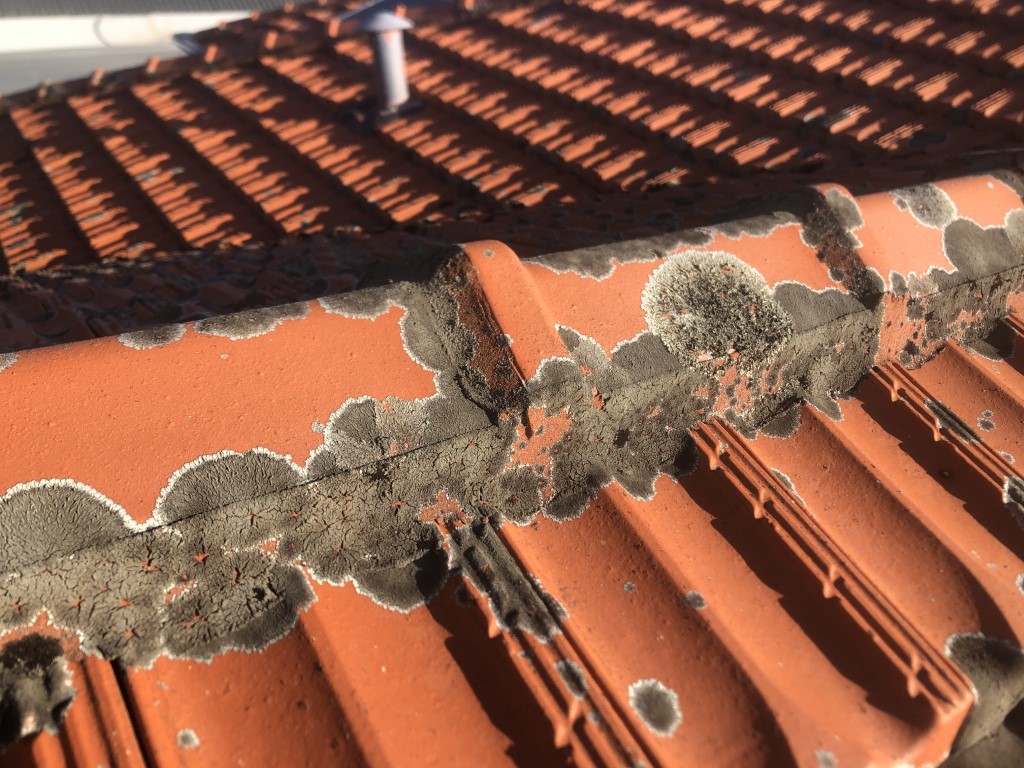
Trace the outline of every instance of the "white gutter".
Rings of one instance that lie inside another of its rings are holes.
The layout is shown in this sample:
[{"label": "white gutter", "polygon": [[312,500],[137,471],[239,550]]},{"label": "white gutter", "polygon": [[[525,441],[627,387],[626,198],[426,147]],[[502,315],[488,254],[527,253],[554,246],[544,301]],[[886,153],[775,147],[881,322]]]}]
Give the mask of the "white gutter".
[{"label": "white gutter", "polygon": [[71,16],[31,17],[0,19],[0,54],[42,51],[172,45],[174,34],[192,33],[215,27],[219,24],[249,17],[247,12],[160,13],[131,15],[120,14]]}]

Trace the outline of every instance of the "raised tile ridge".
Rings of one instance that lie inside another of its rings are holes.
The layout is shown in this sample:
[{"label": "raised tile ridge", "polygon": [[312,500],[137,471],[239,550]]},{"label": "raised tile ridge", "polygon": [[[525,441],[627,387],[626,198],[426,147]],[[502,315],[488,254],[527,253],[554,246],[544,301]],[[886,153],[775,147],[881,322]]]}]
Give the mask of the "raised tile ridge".
[{"label": "raised tile ridge", "polygon": [[[1013,683],[1024,626],[1018,575],[1024,572],[1019,470],[1024,371],[1005,343],[1019,334],[1024,285],[1024,182],[1008,171],[861,196],[831,184],[776,200],[745,218],[668,235],[523,260],[498,241],[471,243],[444,260],[431,278],[3,357],[0,383],[11,429],[0,460],[0,532],[9,558],[0,580],[0,623],[12,640],[3,673],[23,689],[17,733],[47,725],[69,695],[59,647],[26,631],[57,632],[79,675],[109,675],[94,657],[110,660],[135,734],[154,716],[138,703],[148,680],[185,675],[190,659],[235,665],[239,651],[271,653],[297,635],[331,638],[317,629],[348,581],[369,600],[398,612],[443,611],[451,577],[460,574],[517,676],[553,729],[554,744],[582,763],[804,764],[818,751],[843,762],[938,761],[951,747],[972,748],[998,729],[1021,696],[985,697]],[[345,726],[359,732],[383,727],[343,701]],[[1004,394],[975,420],[970,410],[992,388]],[[750,546],[772,554],[775,576],[764,570]],[[694,542],[666,521],[681,514]],[[782,611],[772,588],[798,601]],[[902,433],[907,456],[886,442]],[[954,501],[966,481],[973,503]],[[983,703],[965,723],[977,690]],[[615,627],[628,614],[635,632]]]}]

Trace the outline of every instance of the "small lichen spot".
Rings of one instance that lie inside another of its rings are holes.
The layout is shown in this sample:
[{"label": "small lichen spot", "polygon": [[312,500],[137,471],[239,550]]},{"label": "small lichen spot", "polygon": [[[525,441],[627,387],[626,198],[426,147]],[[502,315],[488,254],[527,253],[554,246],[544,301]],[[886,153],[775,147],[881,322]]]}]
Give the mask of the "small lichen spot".
[{"label": "small lichen spot", "polygon": [[838,761],[832,752],[825,750],[818,750],[814,752],[817,760],[818,768],[838,768]]},{"label": "small lichen spot", "polygon": [[698,590],[689,590],[685,595],[685,601],[687,605],[695,610],[703,610],[707,607],[707,603],[703,595]]},{"label": "small lichen spot", "polygon": [[182,749],[194,749],[198,747],[200,743],[199,739],[194,730],[190,729],[181,729],[177,735],[177,744]]},{"label": "small lichen spot", "polygon": [[993,411],[985,409],[977,420],[977,425],[980,430],[988,432],[994,430],[996,426]]},{"label": "small lichen spot", "polygon": [[627,581],[624,585],[624,590],[627,592],[635,592],[636,588],[635,584],[631,581]]},{"label": "small lichen spot", "polygon": [[572,660],[564,659],[555,663],[554,666],[570,694],[575,698],[581,700],[586,696],[587,688],[587,681],[584,673],[580,666]]},{"label": "small lichen spot", "polygon": [[0,372],[14,365],[18,358],[17,353],[4,353],[0,355]]},{"label": "small lichen spot", "polygon": [[679,706],[677,693],[654,678],[649,678],[639,680],[630,685],[628,690],[630,705],[636,714],[654,734],[664,737],[671,737],[682,722],[682,713]]}]

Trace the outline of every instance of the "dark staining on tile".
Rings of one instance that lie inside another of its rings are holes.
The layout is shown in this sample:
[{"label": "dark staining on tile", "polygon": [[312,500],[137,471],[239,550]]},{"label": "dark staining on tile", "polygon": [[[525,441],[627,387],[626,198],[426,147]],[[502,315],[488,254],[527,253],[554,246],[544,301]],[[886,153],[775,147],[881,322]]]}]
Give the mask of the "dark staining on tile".
[{"label": "dark staining on tile", "polygon": [[185,326],[181,324],[169,324],[121,334],[117,338],[124,345],[135,350],[147,350],[162,347],[179,340],[183,337],[186,330]]},{"label": "dark staining on tile", "polygon": [[979,435],[962,419],[946,406],[940,402],[933,400],[926,400],[925,405],[933,415],[939,428],[944,429],[965,443],[974,443],[981,442]]},{"label": "dark staining on tile", "polygon": [[38,634],[31,634],[6,644],[0,651],[0,753],[18,739],[45,730],[53,733],[58,729],[75,695],[70,673],[60,643],[54,638]]},{"label": "dark staining on tile", "polygon": [[984,410],[977,420],[977,425],[980,430],[988,432],[989,431],[993,431],[996,427],[994,419],[994,413],[990,410]]},{"label": "dark staining on tile", "polygon": [[795,207],[799,210],[803,226],[800,233],[802,242],[815,250],[818,260],[827,268],[830,279],[842,285],[868,309],[874,309],[881,301],[885,288],[882,278],[875,270],[867,268],[858,251],[862,244],[855,231],[864,224],[857,202],[838,189],[830,189],[823,194],[815,191],[793,196]]},{"label": "dark staining on tile", "polygon": [[652,733],[664,737],[671,737],[681,724],[683,716],[679,706],[677,694],[657,680],[650,678],[636,681],[629,686],[628,695],[631,708]]},{"label": "dark staining on tile", "polygon": [[4,353],[0,354],[0,373],[14,365],[18,359],[18,354],[11,352],[9,353]]},{"label": "dark staining on tile", "polygon": [[584,671],[575,661],[565,659],[555,662],[554,667],[570,694],[576,699],[581,700],[586,697],[588,685]]},{"label": "dark staining on tile", "polygon": [[195,322],[194,331],[214,336],[224,337],[235,341],[255,338],[273,331],[278,325],[287,320],[304,318],[308,312],[308,305],[304,302],[247,310],[232,314],[209,318]]},{"label": "dark staining on tile", "polygon": [[854,241],[850,244],[854,247],[860,247],[861,243],[854,232],[864,226],[863,218],[856,200],[838,188],[833,187],[825,191],[824,196],[825,200],[837,219],[842,228]]},{"label": "dark staining on tile", "polygon": [[687,605],[691,608],[698,611],[703,610],[707,607],[707,602],[703,595],[698,590],[690,590],[685,593],[684,599]]},{"label": "dark staining on tile", "polygon": [[[943,765],[952,768],[966,768],[979,765],[1008,765],[1016,763],[1019,756],[1021,709],[1024,704],[1024,651],[1017,646],[996,638],[976,633],[951,635],[946,641],[945,653],[969,678],[976,693],[975,702],[952,746],[949,758]],[[995,759],[1001,753],[1016,756],[1009,762]]]},{"label": "dark staining on tile", "polygon": [[923,184],[916,186],[893,190],[889,193],[892,197],[895,205],[902,210],[907,210],[917,222],[927,227],[938,229],[942,229],[957,217],[956,205],[946,192],[934,184]]}]

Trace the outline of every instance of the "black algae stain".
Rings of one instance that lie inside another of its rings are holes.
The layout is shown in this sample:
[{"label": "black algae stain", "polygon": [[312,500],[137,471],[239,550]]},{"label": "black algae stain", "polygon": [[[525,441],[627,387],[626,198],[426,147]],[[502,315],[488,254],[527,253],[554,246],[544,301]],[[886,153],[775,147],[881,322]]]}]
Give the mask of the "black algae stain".
[{"label": "black algae stain", "polygon": [[165,346],[181,339],[186,331],[185,326],[181,324],[169,324],[121,334],[117,338],[124,345],[135,350],[147,350]]},{"label": "black algae stain", "polygon": [[233,314],[200,320],[193,326],[197,332],[237,340],[251,339],[273,331],[278,325],[287,320],[304,318],[308,312],[308,305],[304,302],[264,308],[247,310]]},{"label": "black algae stain", "polygon": [[671,737],[682,722],[682,713],[679,707],[677,694],[655,679],[642,679],[629,686],[629,701],[632,708],[637,715],[652,732],[663,737]]},{"label": "black algae stain", "polygon": [[42,730],[55,731],[60,725],[76,693],[70,684],[70,674],[59,642],[53,638],[35,634],[7,643],[0,652],[0,751],[9,746],[19,738]]},{"label": "black algae stain", "polygon": [[586,695],[588,687],[585,674],[580,666],[575,662],[571,660],[561,660],[554,663],[554,666],[567,689],[574,698],[582,700]]},{"label": "black algae stain", "polygon": [[746,370],[764,367],[793,335],[792,319],[771,295],[761,275],[733,255],[720,251],[696,251],[688,250],[674,255],[654,272],[643,293],[642,304],[648,325],[669,349],[683,359],[711,371],[713,362],[738,355],[739,365]]}]

